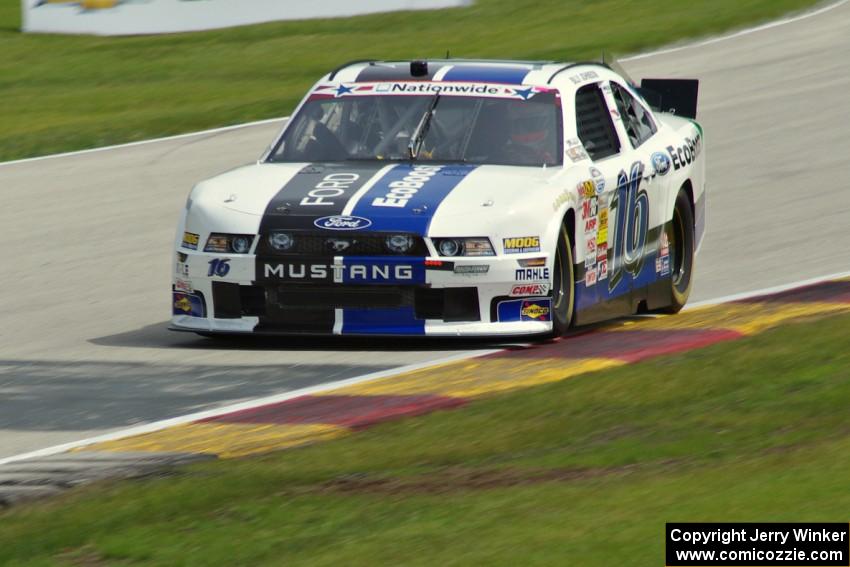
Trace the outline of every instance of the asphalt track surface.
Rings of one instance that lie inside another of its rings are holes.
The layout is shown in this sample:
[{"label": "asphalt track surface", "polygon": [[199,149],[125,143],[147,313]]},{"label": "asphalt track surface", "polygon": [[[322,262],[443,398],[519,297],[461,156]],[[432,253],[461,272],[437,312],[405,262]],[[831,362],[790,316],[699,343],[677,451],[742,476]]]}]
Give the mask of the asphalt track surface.
[{"label": "asphalt track surface", "polygon": [[[414,363],[422,363],[496,346],[488,342],[282,339],[224,343],[167,331],[174,227],[191,185],[199,180],[256,159],[282,125],[278,122],[94,152],[0,165],[0,217],[5,251],[0,278],[0,458],[224,405]],[[699,256],[693,302],[850,270],[850,142],[846,123],[850,108],[850,2],[831,10],[805,19],[704,45],[633,59],[623,64],[633,77],[698,77],[701,81],[699,120],[705,125],[709,200],[708,236]]]}]

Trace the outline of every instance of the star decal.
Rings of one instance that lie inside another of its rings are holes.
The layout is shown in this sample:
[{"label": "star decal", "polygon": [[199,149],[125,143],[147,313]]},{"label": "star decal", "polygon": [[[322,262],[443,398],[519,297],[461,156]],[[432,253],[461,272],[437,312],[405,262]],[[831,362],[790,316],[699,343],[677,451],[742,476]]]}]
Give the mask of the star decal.
[{"label": "star decal", "polygon": [[529,87],[525,89],[518,89],[514,88],[514,94],[521,96],[523,100],[527,100],[532,97],[535,93],[533,87]]},{"label": "star decal", "polygon": [[353,89],[351,88],[341,84],[337,88],[335,92],[335,97],[339,97],[345,94],[352,93]]}]

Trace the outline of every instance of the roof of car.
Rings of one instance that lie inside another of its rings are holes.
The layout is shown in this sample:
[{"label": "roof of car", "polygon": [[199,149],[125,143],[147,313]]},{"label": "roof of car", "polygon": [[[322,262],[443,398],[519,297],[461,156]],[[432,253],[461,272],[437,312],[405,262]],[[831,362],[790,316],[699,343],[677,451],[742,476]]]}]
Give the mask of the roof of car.
[{"label": "roof of car", "polygon": [[[349,82],[388,82],[417,80],[426,81],[471,82],[542,85],[551,84],[552,80],[563,71],[576,67],[587,65],[608,68],[605,64],[597,62],[522,61],[508,60],[457,59],[389,61],[365,60],[351,62],[341,66],[329,74],[328,79],[332,81]],[[419,66],[414,73],[414,66]]]}]

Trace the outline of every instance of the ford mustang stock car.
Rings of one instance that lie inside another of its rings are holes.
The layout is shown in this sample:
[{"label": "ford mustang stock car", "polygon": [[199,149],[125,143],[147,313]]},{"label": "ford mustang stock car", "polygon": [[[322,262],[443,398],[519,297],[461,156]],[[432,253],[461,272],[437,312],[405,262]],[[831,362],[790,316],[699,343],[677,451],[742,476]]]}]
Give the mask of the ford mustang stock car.
[{"label": "ford mustang stock car", "polygon": [[177,227],[172,329],[209,335],[242,333],[356,335],[432,335],[455,336],[562,334],[570,327],[642,311],[678,312],[689,298],[695,255],[705,231],[703,128],[696,122],[697,80],[644,79],[638,88],[614,62],[562,63],[446,59],[393,62],[371,61],[349,63],[320,78],[259,161],[196,184]]}]

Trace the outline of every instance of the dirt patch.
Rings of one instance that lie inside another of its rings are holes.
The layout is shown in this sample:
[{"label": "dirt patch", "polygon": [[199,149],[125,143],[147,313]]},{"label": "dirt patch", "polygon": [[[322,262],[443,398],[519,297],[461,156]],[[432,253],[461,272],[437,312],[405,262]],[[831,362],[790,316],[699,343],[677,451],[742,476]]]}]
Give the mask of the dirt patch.
[{"label": "dirt patch", "polygon": [[656,470],[673,468],[684,461],[668,461],[608,467],[566,468],[542,469],[509,468],[489,469],[473,469],[458,467],[442,469],[426,474],[409,477],[376,477],[364,474],[356,475],[347,475],[333,479],[315,487],[309,487],[308,492],[343,493],[398,494],[440,494],[461,491],[494,489],[554,482],[574,482],[616,476],[623,476],[652,469]]}]

